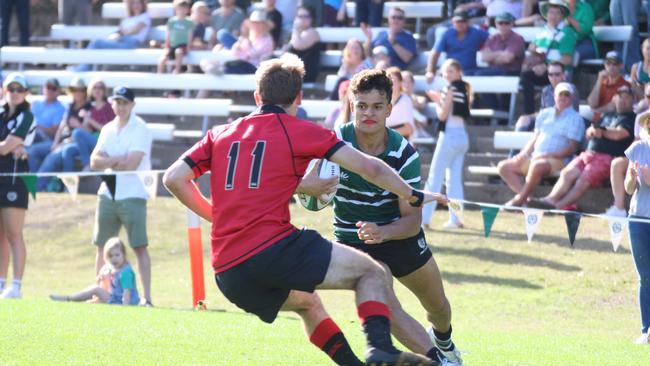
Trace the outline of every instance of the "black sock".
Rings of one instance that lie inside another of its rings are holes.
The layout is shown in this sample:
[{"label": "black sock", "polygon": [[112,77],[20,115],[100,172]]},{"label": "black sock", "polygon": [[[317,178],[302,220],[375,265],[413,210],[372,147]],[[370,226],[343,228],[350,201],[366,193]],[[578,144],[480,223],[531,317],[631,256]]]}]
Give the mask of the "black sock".
[{"label": "black sock", "polygon": [[434,335],[436,339],[436,343],[438,347],[443,351],[452,351],[455,347],[451,340],[452,328],[451,324],[449,330],[446,332],[440,332],[433,328]]},{"label": "black sock", "polygon": [[399,351],[393,346],[390,331],[390,323],[387,317],[379,315],[373,315],[365,319],[365,323],[363,325],[367,338],[368,346],[374,347],[390,353],[399,353]]},{"label": "black sock", "polygon": [[440,353],[440,350],[436,347],[435,346],[431,348],[426,354],[427,357],[432,360],[437,361],[441,358],[439,357]]},{"label": "black sock", "polygon": [[365,363],[358,359],[351,349],[349,344],[343,333],[337,333],[329,339],[322,349],[337,365],[352,366],[363,366]]}]

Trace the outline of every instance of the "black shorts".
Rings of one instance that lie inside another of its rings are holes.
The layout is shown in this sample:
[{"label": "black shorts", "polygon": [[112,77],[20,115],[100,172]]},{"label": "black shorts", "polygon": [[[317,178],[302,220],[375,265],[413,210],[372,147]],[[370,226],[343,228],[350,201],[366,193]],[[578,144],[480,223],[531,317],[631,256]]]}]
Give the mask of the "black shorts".
[{"label": "black shorts", "polygon": [[187,54],[187,45],[183,44],[175,47],[170,47],[168,52],[167,55],[167,59],[170,60],[175,60],[176,56],[175,53],[177,48],[178,49],[182,49],[184,52],[184,54]]},{"label": "black shorts", "polygon": [[11,177],[0,177],[0,208],[19,208],[28,209],[28,191],[22,179],[18,177],[13,178]]},{"label": "black shorts", "polygon": [[322,237],[317,231],[303,229],[295,232],[234,267],[214,275],[218,286],[227,299],[246,312],[256,314],[263,322],[272,323],[275,319],[281,307],[288,297],[291,290],[298,290],[308,292],[313,292],[318,284],[323,282],[330,263],[332,248],[332,243]]},{"label": "black shorts", "polygon": [[402,277],[411,273],[425,265],[432,256],[432,254],[427,244],[422,229],[417,235],[407,239],[387,241],[383,243],[370,245],[362,244],[357,244],[353,245],[341,243],[355,248],[366,253],[376,260],[384,263],[388,266],[395,277]]}]

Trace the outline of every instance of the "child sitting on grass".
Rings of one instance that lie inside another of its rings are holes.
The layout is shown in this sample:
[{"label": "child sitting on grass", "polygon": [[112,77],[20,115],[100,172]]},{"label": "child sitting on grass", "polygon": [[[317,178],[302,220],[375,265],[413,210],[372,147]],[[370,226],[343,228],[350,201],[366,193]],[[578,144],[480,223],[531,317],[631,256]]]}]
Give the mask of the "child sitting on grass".
[{"label": "child sitting on grass", "polygon": [[[68,296],[58,295],[50,295],[51,299],[57,301],[87,301],[113,304],[138,305],[140,301],[136,285],[135,274],[130,264],[127,262],[125,245],[119,238],[115,237],[108,240],[104,248],[104,257],[106,264],[97,277],[96,283],[77,293]],[[110,283],[110,286],[102,286],[105,281]]]}]

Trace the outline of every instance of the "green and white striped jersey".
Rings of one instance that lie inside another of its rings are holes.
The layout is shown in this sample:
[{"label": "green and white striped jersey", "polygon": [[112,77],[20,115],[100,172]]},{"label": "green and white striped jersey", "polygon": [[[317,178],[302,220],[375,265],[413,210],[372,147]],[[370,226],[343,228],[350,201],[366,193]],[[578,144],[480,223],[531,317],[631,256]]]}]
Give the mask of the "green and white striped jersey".
[{"label": "green and white striped jersey", "polygon": [[[359,175],[341,167],[340,182],[334,200],[334,233],[337,240],[347,244],[360,244],[364,243],[357,237],[356,222],[361,221],[372,222],[383,225],[401,218],[397,196],[365,180]],[[386,149],[377,157],[385,162],[390,166],[407,182],[416,189],[420,189],[421,183],[419,154],[400,134],[387,127],[388,141]],[[350,146],[359,150],[353,123],[348,123],[336,129],[337,137]]]}]

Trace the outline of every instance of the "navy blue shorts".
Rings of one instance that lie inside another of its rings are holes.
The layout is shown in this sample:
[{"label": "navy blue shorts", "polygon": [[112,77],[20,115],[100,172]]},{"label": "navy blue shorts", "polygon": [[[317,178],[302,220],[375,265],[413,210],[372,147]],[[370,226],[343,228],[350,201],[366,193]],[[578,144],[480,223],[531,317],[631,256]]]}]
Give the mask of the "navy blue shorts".
[{"label": "navy blue shorts", "polygon": [[0,208],[17,208],[28,209],[28,191],[22,179],[18,177],[13,178],[11,177],[0,177]]},{"label": "navy blue shorts", "polygon": [[313,292],[316,286],[323,282],[330,263],[332,250],[332,243],[324,238],[316,231],[303,229],[295,232],[277,242],[245,261],[223,272],[217,273],[215,277],[218,287],[228,300],[247,312],[255,314],[264,322],[273,323],[281,307],[288,297],[291,290],[298,290],[306,292]]},{"label": "navy blue shorts", "polygon": [[402,277],[411,273],[425,265],[432,256],[432,254],[427,244],[422,229],[417,235],[406,239],[389,241],[378,244],[353,244],[342,243],[366,253],[376,260],[385,263],[390,269],[394,277]]}]

